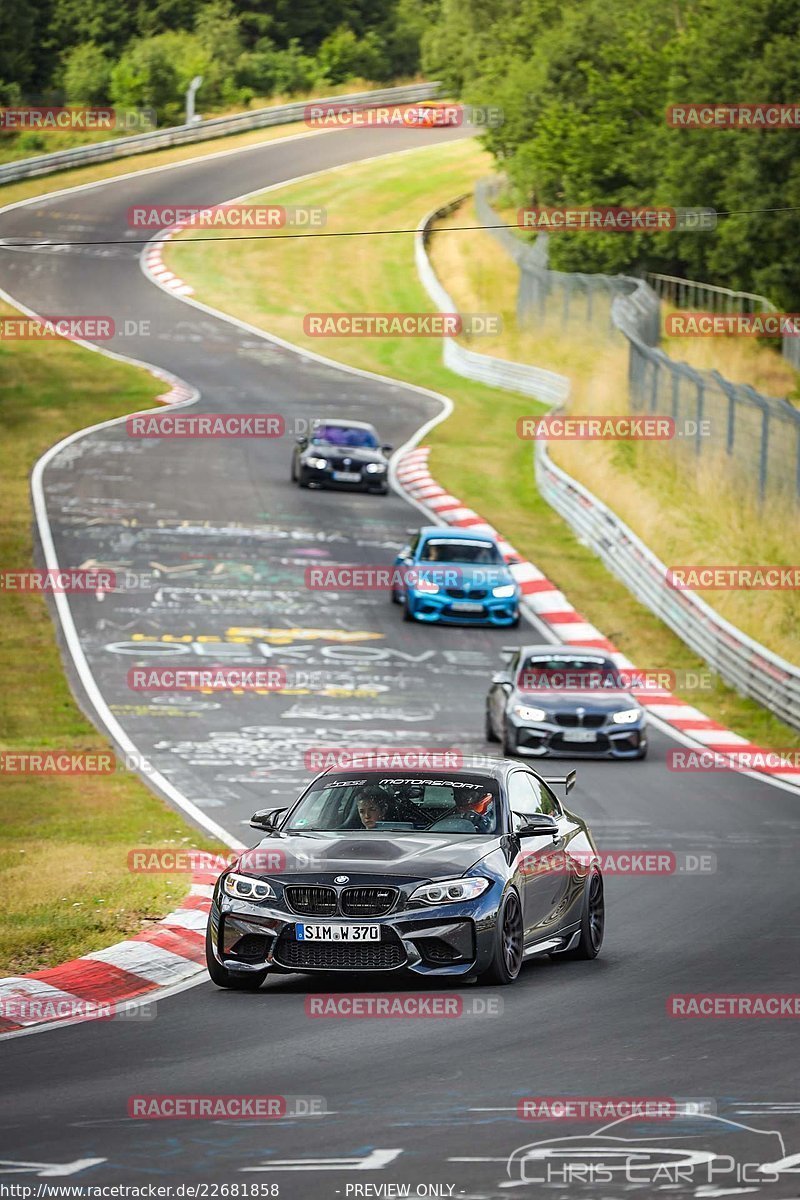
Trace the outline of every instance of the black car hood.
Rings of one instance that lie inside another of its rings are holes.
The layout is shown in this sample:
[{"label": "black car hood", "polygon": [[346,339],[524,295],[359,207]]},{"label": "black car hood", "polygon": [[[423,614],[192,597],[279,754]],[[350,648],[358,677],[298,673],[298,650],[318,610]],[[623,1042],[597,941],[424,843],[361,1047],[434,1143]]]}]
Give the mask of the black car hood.
[{"label": "black car hood", "polygon": [[588,712],[610,712],[639,707],[639,703],[631,694],[616,690],[610,690],[605,693],[601,690],[565,691],[539,689],[531,690],[517,690],[510,697],[513,703],[541,708],[548,712],[567,712],[574,713],[580,706]]},{"label": "black car hood", "polygon": [[[412,880],[444,879],[460,876],[499,845],[500,836],[481,834],[427,834],[420,832],[397,834],[356,830],[347,833],[324,835],[308,834],[265,839],[259,845],[259,849],[276,853],[286,866],[268,872],[249,868],[245,859],[242,869],[266,879],[278,877],[288,881],[290,876],[301,876],[307,882],[331,883],[336,875],[390,876]],[[253,864],[258,867],[258,854]]]},{"label": "black car hood", "polygon": [[349,458],[354,462],[360,463],[375,462],[386,462],[385,456],[379,448],[355,447],[338,446],[326,443],[309,445],[303,452],[304,456],[332,458]]}]

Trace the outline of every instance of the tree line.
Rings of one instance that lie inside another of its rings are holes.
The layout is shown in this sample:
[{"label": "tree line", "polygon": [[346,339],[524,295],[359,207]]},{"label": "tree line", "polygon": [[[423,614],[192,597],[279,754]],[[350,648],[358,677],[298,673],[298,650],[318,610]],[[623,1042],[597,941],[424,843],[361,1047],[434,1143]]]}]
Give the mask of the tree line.
[{"label": "tree line", "polygon": [[196,74],[204,78],[198,101],[199,109],[246,105],[252,98],[303,93],[360,79],[381,84],[419,71],[421,35],[438,0],[264,0],[126,0],[27,0],[0,0],[0,103],[112,104],[125,109],[155,107],[159,125],[180,120],[186,88]]},{"label": "tree line", "polygon": [[470,102],[503,106],[506,123],[486,134],[486,142],[511,182],[516,202],[544,206],[709,206],[721,214],[714,232],[625,233],[577,232],[551,237],[551,263],[560,269],[605,272],[654,270],[763,293],[791,312],[800,307],[800,129],[686,129],[669,127],[664,116],[668,105],[700,102],[800,102],[800,7],[786,0],[635,0],[441,0],[439,16],[423,33],[422,69]]}]

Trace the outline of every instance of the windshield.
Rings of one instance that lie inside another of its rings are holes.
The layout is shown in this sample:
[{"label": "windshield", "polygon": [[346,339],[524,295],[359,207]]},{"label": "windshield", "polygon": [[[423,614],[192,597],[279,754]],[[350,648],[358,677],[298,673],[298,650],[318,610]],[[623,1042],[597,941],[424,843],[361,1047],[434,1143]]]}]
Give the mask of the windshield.
[{"label": "windshield", "polygon": [[493,543],[484,541],[470,541],[462,539],[429,538],[422,547],[420,561],[430,561],[456,563],[503,564],[504,561],[498,549]]},{"label": "windshield", "polygon": [[331,445],[352,448],[378,448],[379,444],[376,433],[368,428],[354,427],[339,425],[323,425],[316,426],[311,438],[312,443],[317,444],[326,443]]},{"label": "windshield", "polygon": [[364,770],[347,778],[321,778],[312,788],[302,801],[282,831],[292,833],[358,831],[402,833],[424,831],[457,834],[496,833],[498,818],[498,787],[493,778],[447,772],[440,775],[434,773],[412,776]]},{"label": "windshield", "polygon": [[622,687],[622,681],[612,661],[602,656],[539,655],[527,658],[520,670],[518,678],[518,687],[524,690],[560,691],[565,690],[608,689],[616,690]]}]

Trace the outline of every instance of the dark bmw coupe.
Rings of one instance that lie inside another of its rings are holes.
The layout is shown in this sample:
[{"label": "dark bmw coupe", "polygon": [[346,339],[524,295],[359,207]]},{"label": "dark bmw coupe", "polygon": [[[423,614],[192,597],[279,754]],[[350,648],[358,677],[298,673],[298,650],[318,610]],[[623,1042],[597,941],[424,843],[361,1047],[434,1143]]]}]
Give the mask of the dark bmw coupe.
[{"label": "dark bmw coupe", "polygon": [[256,813],[251,823],[267,836],[221,875],[214,890],[205,946],[210,977],[221,988],[258,988],[269,974],[291,972],[410,972],[420,976],[474,978],[502,985],[515,981],[525,960],[539,954],[594,959],[601,948],[604,922],[603,882],[592,837],[585,822],[562,806],[550,784],[570,790],[575,776],[548,782],[524,765],[509,760],[465,760],[458,770],[331,769],[317,776],[291,808]]},{"label": "dark bmw coupe", "polygon": [[373,426],[364,422],[344,420],[325,420],[316,423],[309,437],[298,437],[292,458],[291,477],[301,488],[323,487],[376,492],[384,495],[388,490],[388,456],[392,450],[391,445],[382,445]]},{"label": "dark bmw coupe", "polygon": [[501,741],[504,755],[573,757],[583,755],[621,759],[643,759],[647,752],[646,711],[630,692],[631,682],[609,657],[591,648],[574,645],[553,645],[542,644],[506,648],[507,665],[493,676],[486,700],[485,735],[489,742]]}]

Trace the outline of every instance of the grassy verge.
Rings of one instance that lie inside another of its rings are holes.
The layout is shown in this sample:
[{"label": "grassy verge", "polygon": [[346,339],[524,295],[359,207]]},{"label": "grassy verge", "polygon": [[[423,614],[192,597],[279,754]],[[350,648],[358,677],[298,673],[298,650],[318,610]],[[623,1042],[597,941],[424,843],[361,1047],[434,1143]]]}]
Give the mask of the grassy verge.
[{"label": "grassy verge", "polygon": [[[456,413],[430,435],[433,472],[442,484],[486,516],[565,591],[572,601],[635,661],[644,666],[666,666],[678,670],[703,670],[699,660],[627,592],[579,542],[538,494],[532,475],[530,446],[513,436],[516,419],[537,409],[531,401],[455,377],[442,366],[440,343],[428,339],[310,338],[302,330],[306,312],[430,311],[431,305],[415,274],[412,235],[283,240],[237,244],[234,235],[215,243],[194,244],[190,234],[169,246],[167,260],[205,302],[333,359],[442,391],[455,399]],[[457,142],[385,160],[377,171],[374,163],[344,168],[270,194],[271,202],[313,204],[323,198],[329,213],[326,231],[409,229],[422,214],[470,188],[490,167],[488,156],[472,142]],[[779,747],[800,744],[800,738],[762,709],[719,684],[701,694],[683,693],[688,700],[756,742]],[[446,236],[458,244],[465,262],[470,260],[482,234],[455,232]],[[488,349],[484,339],[476,339],[475,349]]]},{"label": "grassy verge", "polygon": [[[0,974],[18,973],[52,965],[105,946],[169,912],[186,892],[188,876],[132,875],[127,871],[127,853],[131,847],[172,845],[211,848],[211,844],[149,792],[133,774],[122,772],[109,776],[3,776],[0,794],[0,825],[4,831],[0,855]],[[5,485],[0,496],[0,562],[7,571],[28,569],[32,562],[32,523],[28,477],[35,460],[60,438],[81,427],[150,405],[162,387],[145,372],[63,342],[0,343],[0,406],[4,432],[0,442],[0,473]],[[76,706],[67,684],[44,597],[4,591],[0,593],[3,638],[0,647],[0,748],[5,751],[52,750],[103,751],[109,747]],[[14,311],[2,305],[3,316]]]}]

